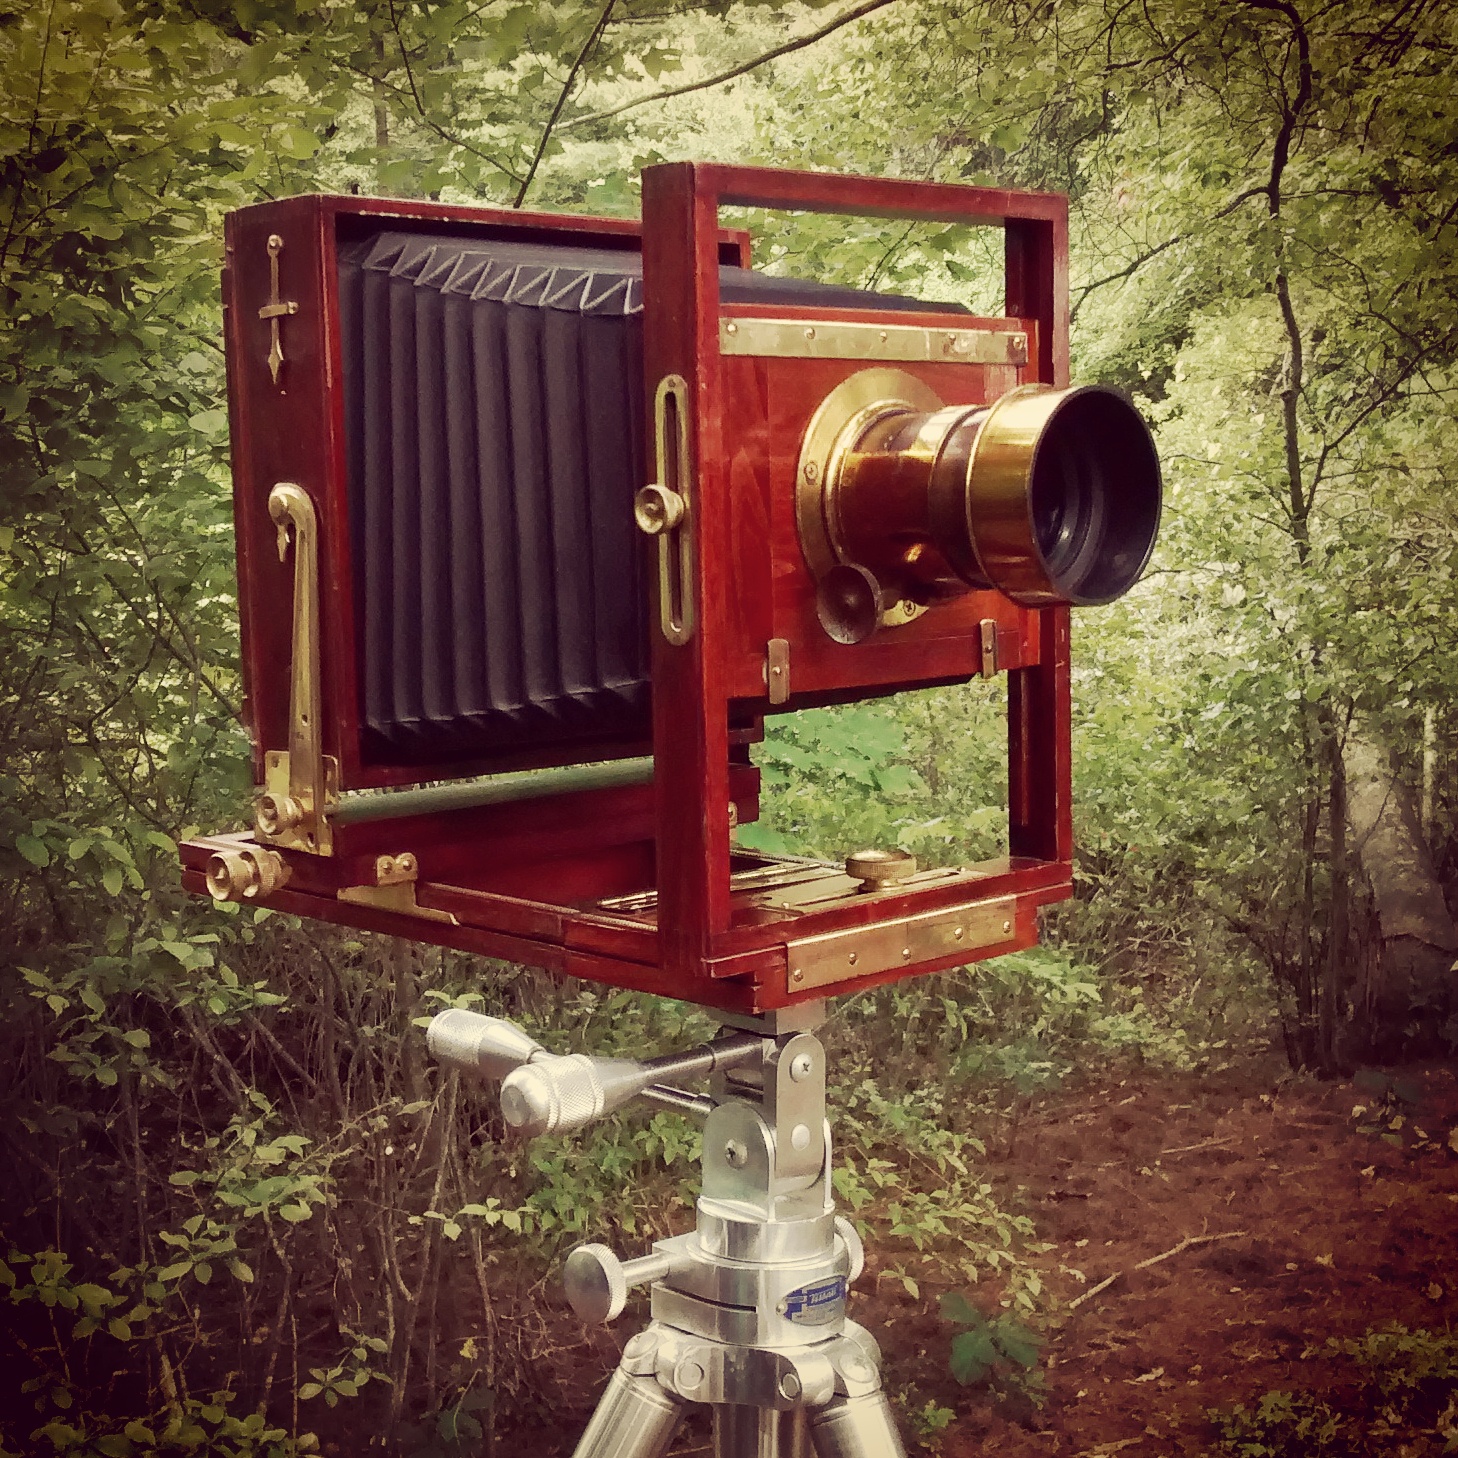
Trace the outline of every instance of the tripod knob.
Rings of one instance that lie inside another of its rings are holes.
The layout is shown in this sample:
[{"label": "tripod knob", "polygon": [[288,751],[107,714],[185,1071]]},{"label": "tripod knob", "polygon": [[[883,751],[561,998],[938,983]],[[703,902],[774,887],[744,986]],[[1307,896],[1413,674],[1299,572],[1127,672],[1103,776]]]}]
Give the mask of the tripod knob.
[{"label": "tripod knob", "polygon": [[569,1254],[564,1270],[564,1283],[569,1304],[582,1321],[592,1324],[608,1324],[623,1311],[629,1289],[663,1278],[688,1262],[683,1254],[676,1260],[667,1252],[656,1250],[639,1258],[624,1263],[605,1245],[593,1243],[577,1247]]}]

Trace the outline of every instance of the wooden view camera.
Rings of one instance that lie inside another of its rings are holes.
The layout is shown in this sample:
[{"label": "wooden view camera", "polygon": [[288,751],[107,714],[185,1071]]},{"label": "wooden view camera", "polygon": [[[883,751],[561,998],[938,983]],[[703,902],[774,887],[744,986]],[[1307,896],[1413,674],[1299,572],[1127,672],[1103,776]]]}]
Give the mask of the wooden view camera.
[{"label": "wooden view camera", "polygon": [[[259,793],[251,832],[195,839],[182,849],[189,889],[752,1014],[1029,946],[1039,907],[1071,893],[1068,606],[1112,600],[1140,576],[1158,528],[1161,477],[1147,427],[1118,391],[1067,388],[1067,204],[1059,195],[671,163],[644,171],[642,223],[349,197],[304,197],[246,208],[227,219],[225,301],[244,671]],[[733,828],[759,812],[753,750],[767,713],[1008,674],[1010,855],[971,867],[921,869],[891,846],[832,864],[754,854],[734,845]],[[720,228],[719,209],[732,204],[997,225],[1005,231],[1006,317],[977,318],[955,307],[765,275],[748,268],[748,236]]]}]

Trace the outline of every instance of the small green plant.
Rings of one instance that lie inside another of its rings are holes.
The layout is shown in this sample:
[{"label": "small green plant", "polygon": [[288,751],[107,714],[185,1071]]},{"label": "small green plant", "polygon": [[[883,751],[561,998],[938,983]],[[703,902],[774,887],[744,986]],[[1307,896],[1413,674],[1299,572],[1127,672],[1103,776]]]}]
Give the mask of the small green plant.
[{"label": "small green plant", "polygon": [[[1213,1452],[1225,1458],[1364,1458],[1375,1452],[1458,1452],[1458,1334],[1415,1331],[1396,1325],[1349,1339],[1332,1338],[1303,1355],[1336,1358],[1348,1371],[1341,1400],[1334,1402],[1311,1391],[1270,1391],[1253,1404],[1210,1411],[1219,1435]],[[1441,1447],[1413,1447],[1420,1434],[1440,1440]],[[1325,1389],[1333,1386],[1329,1372],[1323,1374]]]},{"label": "small green plant", "polygon": [[467,1388],[455,1401],[427,1414],[419,1423],[406,1426],[403,1431],[404,1445],[402,1451],[410,1458],[472,1458],[483,1451],[484,1424],[489,1423],[496,1399],[493,1389],[477,1384]]},{"label": "small green plant", "polygon": [[906,1410],[910,1428],[924,1450],[933,1454],[940,1453],[943,1437],[957,1417],[953,1409],[942,1406],[933,1399],[917,1404],[914,1388],[909,1396]]},{"label": "small green plant", "polygon": [[990,1319],[959,1292],[944,1293],[939,1302],[942,1319],[957,1330],[951,1341],[949,1364],[952,1375],[964,1386],[984,1385],[992,1392],[1015,1392],[1040,1405],[1046,1392],[1043,1376],[1037,1364],[1042,1339],[1012,1312],[1003,1312]]}]

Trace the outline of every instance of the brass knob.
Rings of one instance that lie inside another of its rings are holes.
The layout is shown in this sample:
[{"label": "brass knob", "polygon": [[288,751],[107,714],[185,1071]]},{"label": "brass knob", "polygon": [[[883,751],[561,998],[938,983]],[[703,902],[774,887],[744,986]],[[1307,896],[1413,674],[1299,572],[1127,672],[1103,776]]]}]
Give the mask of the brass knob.
[{"label": "brass knob", "polygon": [[299,826],[305,818],[304,808],[297,799],[286,795],[261,794],[256,803],[255,824],[259,833],[265,836],[276,837]]},{"label": "brass knob", "polygon": [[845,863],[846,875],[861,882],[860,891],[873,892],[891,888],[908,880],[917,873],[917,862],[915,857],[901,850],[868,849],[849,856]]},{"label": "brass knob", "polygon": [[679,525],[685,515],[686,502],[679,493],[659,484],[651,484],[639,489],[634,500],[634,516],[639,529],[647,535],[656,536]]},{"label": "brass knob", "polygon": [[206,870],[207,887],[211,896],[218,901],[249,900],[268,895],[286,883],[291,869],[278,853],[264,848],[251,847],[237,850],[230,849],[216,853],[210,858]]}]

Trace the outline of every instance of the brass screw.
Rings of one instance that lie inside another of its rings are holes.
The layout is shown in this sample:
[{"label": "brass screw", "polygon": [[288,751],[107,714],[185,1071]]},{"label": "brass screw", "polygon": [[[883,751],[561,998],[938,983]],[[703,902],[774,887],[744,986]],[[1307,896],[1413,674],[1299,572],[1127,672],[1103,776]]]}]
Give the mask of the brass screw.
[{"label": "brass screw", "polygon": [[901,953],[903,960],[909,960],[912,954],[911,948],[907,947],[904,947]]},{"label": "brass screw", "polygon": [[850,965],[856,965],[858,961],[858,953],[851,951],[848,956],[848,961]]},{"label": "brass screw", "polygon": [[799,968],[794,968],[791,973],[791,980],[797,983],[802,982],[804,978],[803,970]]},{"label": "brass screw", "polygon": [[965,929],[961,926],[957,926],[954,930],[954,939],[959,941],[963,939],[965,934]]},{"label": "brass screw", "polygon": [[733,335],[738,332],[738,326],[736,322],[731,321],[725,324],[726,333]]},{"label": "brass screw", "polygon": [[808,340],[813,340],[816,336],[816,330],[812,327],[807,327],[804,331],[804,337]]},{"label": "brass screw", "polygon": [[816,462],[812,461],[806,464],[804,468],[804,476],[807,482],[814,483],[819,477],[819,467]]},{"label": "brass screw", "polygon": [[1011,920],[1004,920],[1002,927],[1003,933],[1010,933],[1013,925]]}]

